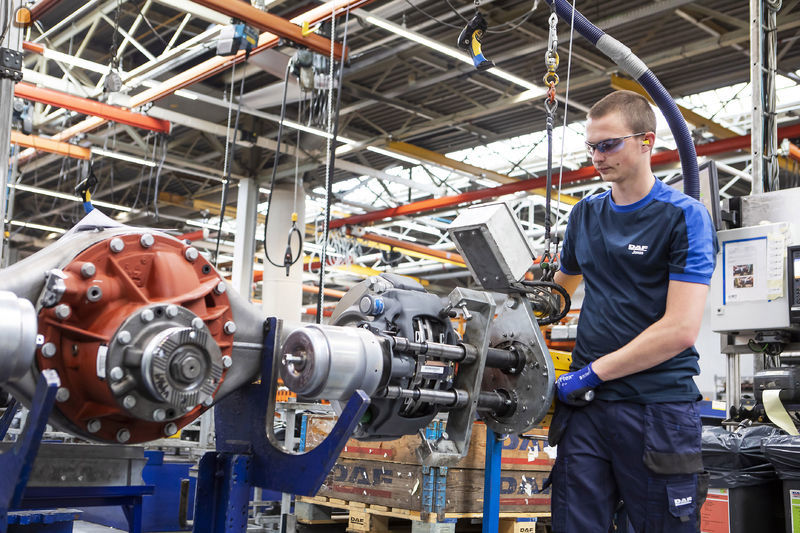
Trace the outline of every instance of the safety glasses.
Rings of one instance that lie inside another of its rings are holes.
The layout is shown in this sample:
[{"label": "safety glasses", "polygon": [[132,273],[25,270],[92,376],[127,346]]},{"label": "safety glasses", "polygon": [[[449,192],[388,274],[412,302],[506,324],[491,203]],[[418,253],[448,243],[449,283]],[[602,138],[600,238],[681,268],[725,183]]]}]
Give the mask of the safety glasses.
[{"label": "safety glasses", "polygon": [[604,154],[615,153],[621,150],[626,139],[638,136],[644,135],[648,132],[640,132],[621,137],[608,139],[596,142],[596,143],[585,142],[589,156],[592,156],[596,150]]}]

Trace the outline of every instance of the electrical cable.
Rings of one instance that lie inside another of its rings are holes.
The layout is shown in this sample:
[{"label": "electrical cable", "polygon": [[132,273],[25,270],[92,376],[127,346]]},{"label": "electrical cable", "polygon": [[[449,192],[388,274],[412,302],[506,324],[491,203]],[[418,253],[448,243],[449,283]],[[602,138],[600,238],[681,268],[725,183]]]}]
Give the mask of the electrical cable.
[{"label": "electrical cable", "polygon": [[[279,268],[286,267],[288,276],[288,268],[294,265],[302,256],[302,249],[303,237],[296,225],[296,220],[293,220],[293,224],[289,232],[287,240],[287,250],[284,256],[284,262],[280,264],[272,260],[269,254],[267,236],[273,196],[276,187],[277,179],[277,170],[279,161],[281,154],[281,146],[283,134],[283,126],[287,104],[287,97],[289,77],[292,65],[290,61],[286,66],[280,118],[278,125],[278,131],[276,141],[276,149],[273,164],[269,196],[268,197],[264,228],[264,255],[266,260],[272,265]],[[299,241],[299,247],[296,255],[292,256],[291,251],[291,241],[294,234],[298,235]],[[296,215],[296,208],[293,212],[293,219]],[[295,202],[297,196],[295,191]]]},{"label": "electrical cable", "polygon": [[[219,252],[223,225],[234,159],[236,138],[241,111],[244,86],[246,78],[246,69],[249,53],[247,53],[243,63],[244,73],[241,78],[239,96],[233,130],[229,144],[229,149],[226,145],[226,162],[225,167],[227,170],[223,183],[223,187],[220,210],[218,231],[216,239],[214,257],[216,268],[219,261]],[[231,103],[232,105],[233,90],[231,92]],[[230,126],[228,129],[230,133]]]},{"label": "electrical cable", "polygon": [[6,15],[5,20],[5,24],[3,30],[1,35],[0,33],[0,44],[2,44],[10,27],[13,16],[12,9],[12,3],[7,1],[8,10],[4,14]]},{"label": "electrical cable", "polygon": [[560,294],[563,299],[563,308],[554,316],[551,310],[548,316],[542,319],[537,318],[538,325],[547,325],[555,323],[564,318],[569,312],[571,305],[571,299],[569,293],[560,285],[551,281],[535,281],[521,280],[522,287],[515,287],[526,293],[541,297],[545,289],[554,290]]},{"label": "electrical cable", "polygon": [[[487,29],[485,33],[500,34],[516,30],[520,26],[526,22],[534,13],[538,4],[538,0],[535,0],[531,9],[527,12],[511,20]],[[461,30],[462,26],[449,23],[442,20],[434,16],[423,10],[409,0],[405,0],[410,6],[431,20],[435,21],[438,24],[451,28]],[[470,20],[462,15],[450,0],[446,0],[447,4],[454,13],[463,20],[469,24]],[[495,28],[507,28],[501,30]]]},{"label": "electrical cable", "polygon": [[157,222],[159,219],[159,214],[158,199],[160,184],[160,179],[167,152],[167,140],[165,134],[159,134],[158,141],[159,139],[159,145],[161,152],[161,157],[157,166],[154,189],[153,200],[155,219]]},{"label": "electrical cable", "polygon": [[[329,124],[327,144],[326,181],[326,204],[320,269],[316,320],[318,324],[322,323],[325,284],[324,279],[327,258],[326,257],[332,196],[332,184],[335,165],[335,143],[338,133],[339,114],[343,82],[344,56],[340,62],[339,71],[338,87],[335,110],[333,106],[333,78],[335,26],[335,18],[332,13],[331,20],[331,49],[329,74],[330,78],[330,89],[328,97],[328,120]],[[343,36],[342,49],[346,49],[350,8],[346,11]]]}]

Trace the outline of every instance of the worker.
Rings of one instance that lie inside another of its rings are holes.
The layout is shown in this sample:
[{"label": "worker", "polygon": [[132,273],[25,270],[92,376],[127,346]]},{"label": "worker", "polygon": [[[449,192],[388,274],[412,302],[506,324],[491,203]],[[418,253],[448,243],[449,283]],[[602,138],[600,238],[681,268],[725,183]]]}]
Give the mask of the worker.
[{"label": "worker", "polygon": [[586,145],[595,167],[610,190],[584,198],[571,211],[563,243],[560,270],[554,279],[572,294],[583,279],[585,291],[570,371],[557,379],[557,408],[551,427],[551,438],[558,446],[552,477],[553,533],[608,533],[620,498],[635,532],[699,532],[700,508],[707,492],[707,475],[703,473],[699,403],[701,396],[692,376],[699,374],[698,354],[693,345],[699,333],[708,287],[715,266],[717,245],[709,213],[701,203],[655,179],[649,162],[655,139],[656,117],[647,100],[632,91],[615,91],[597,102],[589,111],[586,126]]}]

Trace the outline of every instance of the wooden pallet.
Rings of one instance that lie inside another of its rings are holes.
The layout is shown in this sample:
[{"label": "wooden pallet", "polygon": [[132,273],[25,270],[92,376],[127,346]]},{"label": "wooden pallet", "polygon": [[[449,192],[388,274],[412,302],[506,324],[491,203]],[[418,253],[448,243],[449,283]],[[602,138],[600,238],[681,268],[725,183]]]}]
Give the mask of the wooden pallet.
[{"label": "wooden pallet", "polygon": [[[426,518],[418,511],[320,496],[312,497],[298,497],[297,501],[347,512],[348,531],[378,533],[388,531],[388,519],[393,518],[426,523],[436,523],[436,515],[432,514]],[[535,518],[549,518],[551,513],[504,513],[499,514],[501,522],[500,531],[506,533],[533,533],[533,522],[518,522],[518,519]],[[445,519],[464,519],[483,518],[482,513],[453,513],[445,513]],[[309,524],[315,522],[298,518],[298,522]],[[337,520],[332,512],[329,524]],[[521,526],[515,526],[515,524],[526,524]]]}]

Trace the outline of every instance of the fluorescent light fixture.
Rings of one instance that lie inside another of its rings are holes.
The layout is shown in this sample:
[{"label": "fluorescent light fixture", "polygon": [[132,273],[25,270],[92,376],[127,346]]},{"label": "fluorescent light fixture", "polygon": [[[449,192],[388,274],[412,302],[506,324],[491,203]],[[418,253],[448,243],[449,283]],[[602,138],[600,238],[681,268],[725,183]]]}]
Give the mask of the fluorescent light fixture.
[{"label": "fluorescent light fixture", "polygon": [[385,155],[392,158],[400,160],[416,165],[423,165],[422,161],[381,148],[372,146],[367,146],[366,149],[373,152],[380,154]]},{"label": "fluorescent light fixture", "polygon": [[139,157],[109,151],[95,147],[91,147],[91,154],[96,155],[113,158],[133,163],[139,164],[150,167],[155,167],[156,163],[152,161],[149,161]]},{"label": "fluorescent light fixture", "polygon": [[10,221],[6,220],[6,224],[38,230],[51,233],[57,233],[62,234],[66,232],[67,230],[60,228],[51,226],[28,222],[15,220]]},{"label": "fluorescent light fixture", "polygon": [[186,89],[179,89],[174,92],[175,95],[178,96],[189,99],[190,100],[197,100],[199,97],[194,92],[185,90]]},{"label": "fluorescent light fixture", "polygon": [[[473,61],[463,52],[453,47],[447,46],[441,43],[416,32],[411,31],[388,21],[371,15],[367,15],[361,18],[365,21],[405,38],[423,45],[442,54],[473,66]],[[518,85],[528,90],[539,91],[536,96],[540,96],[546,94],[546,89],[527,81],[501,69],[494,67],[485,71],[485,72]]]}]

